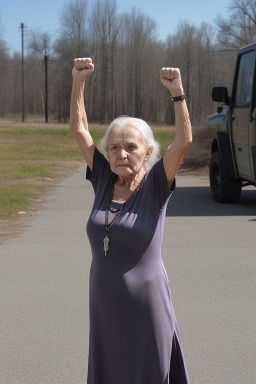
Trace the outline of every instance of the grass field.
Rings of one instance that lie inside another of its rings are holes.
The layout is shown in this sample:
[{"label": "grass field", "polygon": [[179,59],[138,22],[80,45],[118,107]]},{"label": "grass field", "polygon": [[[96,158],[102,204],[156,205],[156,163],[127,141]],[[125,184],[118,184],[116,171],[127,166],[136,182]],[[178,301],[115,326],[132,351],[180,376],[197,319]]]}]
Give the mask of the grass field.
[{"label": "grass field", "polygon": [[[0,219],[5,219],[15,217],[21,212],[29,212],[31,201],[50,188],[57,181],[71,174],[77,166],[83,162],[82,156],[72,135],[69,130],[68,125],[51,125],[41,124],[34,125],[18,124],[0,124]],[[160,142],[163,154],[174,138],[174,132],[169,128],[163,129],[164,128],[154,131],[156,139]],[[92,124],[90,127],[92,136],[97,145],[104,133],[106,127]]]},{"label": "grass field", "polygon": [[41,127],[12,125],[0,125],[0,218],[4,219],[16,216],[20,211],[29,211],[30,202],[31,198],[34,198],[48,187],[49,181],[55,181],[63,172],[64,165],[68,167],[68,162],[72,163],[72,168],[74,168],[74,161],[77,164],[82,161],[82,158],[72,136],[69,131],[68,127],[50,126]]}]

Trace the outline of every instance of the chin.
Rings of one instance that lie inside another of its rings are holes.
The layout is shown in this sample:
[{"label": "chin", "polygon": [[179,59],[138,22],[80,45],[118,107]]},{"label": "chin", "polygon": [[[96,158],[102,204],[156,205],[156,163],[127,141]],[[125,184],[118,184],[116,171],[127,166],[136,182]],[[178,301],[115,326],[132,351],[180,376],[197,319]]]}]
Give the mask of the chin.
[{"label": "chin", "polygon": [[129,176],[133,174],[133,173],[132,169],[128,166],[127,167],[125,166],[120,166],[116,168],[115,172],[117,175],[124,176]]}]

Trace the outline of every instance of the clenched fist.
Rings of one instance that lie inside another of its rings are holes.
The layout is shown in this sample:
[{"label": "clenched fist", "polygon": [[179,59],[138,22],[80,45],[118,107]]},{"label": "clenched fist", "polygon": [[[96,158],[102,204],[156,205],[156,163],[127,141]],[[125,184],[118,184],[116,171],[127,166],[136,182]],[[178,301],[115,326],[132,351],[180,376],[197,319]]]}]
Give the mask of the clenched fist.
[{"label": "clenched fist", "polygon": [[172,68],[168,67],[166,68],[162,68],[160,71],[160,79],[162,83],[170,92],[173,97],[182,95],[184,93],[182,83],[180,71],[178,68]]},{"label": "clenched fist", "polygon": [[74,61],[74,66],[72,72],[73,79],[77,79],[83,81],[87,78],[93,73],[94,69],[94,65],[91,58],[76,58]]}]

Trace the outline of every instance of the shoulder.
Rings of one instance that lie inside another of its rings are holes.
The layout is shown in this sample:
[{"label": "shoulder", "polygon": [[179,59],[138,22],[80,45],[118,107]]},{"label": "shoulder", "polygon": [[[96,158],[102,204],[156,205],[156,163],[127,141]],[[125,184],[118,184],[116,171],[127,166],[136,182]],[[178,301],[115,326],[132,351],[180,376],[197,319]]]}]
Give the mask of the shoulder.
[{"label": "shoulder", "polygon": [[108,159],[105,157],[103,153],[99,151],[97,147],[95,147],[93,158],[93,162],[92,171],[89,166],[87,166],[86,175],[86,179],[90,181],[93,185],[94,189],[96,188],[100,180],[104,179],[104,180],[112,175],[110,168]]},{"label": "shoulder", "polygon": [[145,180],[145,188],[150,190],[153,195],[154,199],[158,200],[159,201],[162,206],[166,201],[172,194],[175,189],[175,178],[173,181],[170,186],[167,180],[163,162],[163,158],[162,158],[156,162],[150,170],[146,173]]}]

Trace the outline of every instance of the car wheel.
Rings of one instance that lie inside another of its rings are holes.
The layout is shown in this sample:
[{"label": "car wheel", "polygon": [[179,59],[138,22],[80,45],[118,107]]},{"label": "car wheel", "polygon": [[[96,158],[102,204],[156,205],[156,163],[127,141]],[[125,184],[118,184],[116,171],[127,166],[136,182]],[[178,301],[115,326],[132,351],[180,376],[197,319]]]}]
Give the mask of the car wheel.
[{"label": "car wheel", "polygon": [[241,182],[236,179],[229,179],[225,177],[222,166],[220,156],[218,152],[213,152],[211,157],[210,166],[210,185],[212,194],[215,201],[220,202],[236,202],[239,200],[241,192]]}]

